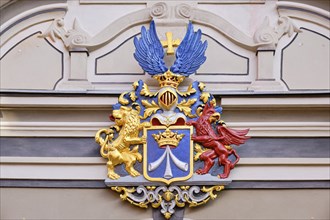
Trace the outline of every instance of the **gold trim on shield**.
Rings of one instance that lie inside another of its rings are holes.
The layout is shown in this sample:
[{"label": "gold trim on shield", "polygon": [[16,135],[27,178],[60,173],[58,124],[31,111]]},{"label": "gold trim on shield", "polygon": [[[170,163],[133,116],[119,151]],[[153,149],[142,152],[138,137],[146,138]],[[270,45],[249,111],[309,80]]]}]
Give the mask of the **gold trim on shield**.
[{"label": "gold trim on shield", "polygon": [[[144,157],[143,164],[143,175],[147,180],[151,181],[155,181],[162,182],[168,185],[172,183],[173,182],[183,181],[187,180],[191,178],[193,174],[193,142],[189,136],[190,142],[190,160],[189,164],[190,168],[190,171],[188,175],[184,177],[180,177],[168,179],[162,178],[156,177],[158,178],[151,177],[148,175],[147,168],[148,167],[147,160],[147,143],[146,141],[143,145],[143,159]],[[148,130],[158,130],[163,129],[161,130],[166,130],[167,126],[154,126],[150,128],[144,128],[143,131],[143,135],[146,136]],[[189,129],[190,131],[190,135],[193,134],[193,127],[191,126],[173,126],[169,128],[171,128],[174,130],[180,130]],[[146,137],[149,138],[153,138],[151,137]]]}]

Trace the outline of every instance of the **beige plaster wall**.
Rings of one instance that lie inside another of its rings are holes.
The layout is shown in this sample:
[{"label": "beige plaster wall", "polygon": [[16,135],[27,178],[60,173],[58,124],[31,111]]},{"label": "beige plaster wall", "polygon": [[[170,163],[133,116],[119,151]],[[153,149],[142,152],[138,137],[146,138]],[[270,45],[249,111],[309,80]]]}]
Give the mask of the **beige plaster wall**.
[{"label": "beige plaster wall", "polygon": [[[22,188],[17,189],[11,188],[1,188],[1,219],[44,219],[42,220],[52,219],[148,219],[152,216],[151,209],[142,209],[134,207],[127,202],[122,202],[116,193],[108,189],[44,189]],[[329,219],[329,190],[315,190],[226,190],[220,193],[217,199],[208,203],[208,205],[195,208],[188,208],[185,212],[185,219],[203,220],[210,219],[226,219],[237,220],[258,219],[262,220],[279,219],[295,219],[299,220],[322,219]]]},{"label": "beige plaster wall", "polygon": [[298,34],[296,38],[283,52],[282,73],[282,77],[290,89],[311,89],[315,88],[322,89],[329,89],[330,75],[329,70],[330,72],[329,60],[330,46],[329,39],[325,38],[328,36],[323,36],[312,32],[307,30],[302,30],[302,33]]},{"label": "beige plaster wall", "polygon": [[43,90],[45,89],[52,90],[56,84],[56,82],[60,80],[63,74],[62,71],[62,53],[58,51],[53,47],[44,39],[39,37],[40,32],[34,34],[15,46],[4,55],[0,61],[0,70],[1,74],[0,89],[26,89]]}]

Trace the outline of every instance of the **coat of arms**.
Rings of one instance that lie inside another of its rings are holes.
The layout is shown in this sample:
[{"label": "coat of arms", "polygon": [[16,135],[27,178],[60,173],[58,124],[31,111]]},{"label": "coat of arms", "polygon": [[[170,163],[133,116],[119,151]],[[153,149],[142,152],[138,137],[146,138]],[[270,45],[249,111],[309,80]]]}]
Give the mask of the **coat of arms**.
[{"label": "coat of arms", "polygon": [[[133,83],[133,90],[120,95],[119,102],[113,106],[113,112],[109,119],[115,122],[113,126],[98,131],[95,138],[100,145],[100,155],[108,160],[107,165],[108,177],[104,182],[112,189],[121,193],[121,198],[137,206],[146,208],[150,205],[154,208],[160,208],[165,218],[169,219],[175,211],[175,206],[183,207],[187,204],[191,206],[198,206],[217,196],[214,192],[222,190],[226,184],[230,183],[229,174],[239,160],[239,156],[231,145],[241,145],[250,137],[246,137],[248,130],[236,130],[228,128],[221,118],[222,108],[216,105],[215,99],[211,94],[204,91],[205,85],[201,82],[194,81],[184,92],[179,89],[179,85],[185,78],[194,73],[206,61],[205,52],[208,43],[201,40],[201,31],[194,32],[192,23],[188,24],[187,32],[183,40],[172,40],[172,33],[167,33],[167,41],[160,41],[156,33],[154,21],[151,21],[149,31],[143,26],[141,30],[141,37],[133,39],[136,49],[134,56],[143,70],[159,82],[160,89],[156,91],[151,91],[146,83],[141,80]],[[165,64],[164,58],[165,54],[164,47],[167,47],[167,55],[172,56],[174,52],[173,46],[177,46],[174,63],[169,69]]]}]

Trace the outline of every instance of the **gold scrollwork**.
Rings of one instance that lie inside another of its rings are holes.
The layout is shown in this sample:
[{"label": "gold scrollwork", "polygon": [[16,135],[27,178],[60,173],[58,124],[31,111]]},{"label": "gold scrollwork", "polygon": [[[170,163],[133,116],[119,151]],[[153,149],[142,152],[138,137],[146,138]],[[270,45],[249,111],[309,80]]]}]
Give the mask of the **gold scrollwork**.
[{"label": "gold scrollwork", "polygon": [[111,187],[111,189],[117,192],[121,193],[120,196],[120,198],[124,201],[126,200],[133,205],[137,206],[141,208],[148,208],[148,203],[150,203],[150,201],[142,202],[136,202],[129,198],[130,194],[132,194],[136,192],[136,188],[134,187],[133,187],[129,189],[125,187],[124,187],[114,186],[116,187]]},{"label": "gold scrollwork", "polygon": [[184,202],[180,202],[180,198],[178,194],[176,195],[175,196],[175,202],[177,206],[181,208],[185,206],[186,203]]},{"label": "gold scrollwork", "polygon": [[204,186],[203,186],[201,190],[202,192],[209,193],[209,195],[211,199],[215,199],[217,196],[217,194],[214,194],[214,191],[217,191],[218,192],[224,189],[224,186],[213,186],[208,188]]},{"label": "gold scrollwork", "polygon": [[210,199],[210,197],[207,198],[200,202],[190,201],[189,203],[189,207],[196,207],[207,203]]},{"label": "gold scrollwork", "polygon": [[[152,203],[152,207],[154,208],[158,208],[161,204],[161,203],[163,200],[162,201],[162,196],[160,195],[157,196],[158,199],[156,199],[156,202]],[[152,198],[149,198],[149,202],[151,199]]]},{"label": "gold scrollwork", "polygon": [[122,192],[124,193],[120,194],[120,198],[123,200],[126,200],[128,198],[129,194],[129,193],[133,193],[137,191],[136,190],[135,187],[133,187],[129,189],[125,187],[115,186],[110,188],[115,191],[120,193]]},{"label": "gold scrollwork", "polygon": [[[181,203],[179,196],[177,194],[175,197],[175,201],[177,206],[180,207],[184,207],[187,202],[189,205],[189,207],[194,207],[199,206],[205,204],[211,199],[215,199],[217,196],[218,195],[213,192],[216,191],[218,192],[224,189],[224,186],[215,186],[209,187],[203,186],[201,190],[201,191],[209,194],[210,195],[201,201],[196,201],[192,200],[188,194],[184,194],[184,199]],[[189,187],[186,188],[189,189]]]},{"label": "gold scrollwork", "polygon": [[[129,188],[120,186],[114,186],[110,188],[120,194],[120,198],[127,201],[136,206],[143,208],[147,208],[149,204],[154,208],[158,208],[161,206],[162,210],[161,211],[166,219],[169,219],[173,213],[168,207],[173,207],[174,204],[179,207],[185,207],[186,204],[189,204],[189,207],[194,207],[202,205],[207,203],[211,199],[215,199],[218,195],[214,193],[220,191],[224,189],[224,186],[218,186],[220,185],[208,187],[204,186],[200,187],[196,186],[172,186],[168,188],[162,188],[165,186],[160,186],[161,190],[156,189],[159,187],[151,186],[143,186],[133,187]],[[194,190],[196,193],[196,189],[200,189],[200,193],[194,195]],[[201,194],[206,193],[203,195]]]}]

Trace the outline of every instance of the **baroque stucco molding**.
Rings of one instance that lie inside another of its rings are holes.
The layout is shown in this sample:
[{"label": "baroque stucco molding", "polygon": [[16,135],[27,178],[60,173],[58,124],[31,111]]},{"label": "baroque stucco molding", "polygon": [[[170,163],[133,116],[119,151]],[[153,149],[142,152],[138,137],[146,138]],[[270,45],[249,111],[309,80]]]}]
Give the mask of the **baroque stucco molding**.
[{"label": "baroque stucco molding", "polygon": [[64,18],[55,19],[47,31],[43,33],[43,37],[50,37],[54,42],[56,37],[62,40],[65,46],[70,49],[81,48],[85,48],[89,50],[93,50],[98,48],[105,44],[110,42],[114,39],[120,34],[132,27],[149,22],[153,19],[167,19],[169,14],[168,10],[169,8],[167,4],[162,2],[159,2],[145,9],[140,10],[126,15],[118,19],[109,25],[105,28],[98,34],[92,37],[84,30],[76,19],[73,25],[73,29],[67,30],[65,29]]},{"label": "baroque stucco molding", "polygon": [[210,12],[196,8],[191,7],[190,5],[185,4],[181,4],[177,6],[176,12],[178,16],[188,19],[196,23],[199,23],[212,28],[221,33],[244,48],[254,51],[260,48],[266,48],[264,47],[275,49],[276,45],[280,38],[286,34],[290,36],[295,32],[298,32],[299,30],[288,17],[279,17],[277,26],[273,27],[270,26],[268,17],[265,18],[263,23],[256,31],[253,38],[247,35],[223,18]]},{"label": "baroque stucco molding", "polygon": [[98,48],[105,44],[110,42],[114,39],[120,34],[132,27],[145,23],[149,22],[153,18],[165,18],[167,11],[167,4],[163,3],[158,3],[149,8],[144,9],[131,13],[120,18],[110,24],[99,33],[92,37],[88,37],[88,34],[80,28],[73,26],[73,29],[67,31],[64,27],[64,19],[56,19],[49,28],[43,35],[45,37],[50,36],[54,41],[55,37],[60,39],[64,42],[65,46],[71,49],[78,48],[85,48],[89,50],[93,50]]},{"label": "baroque stucco molding", "polygon": [[254,41],[260,44],[264,43],[266,44],[259,47],[261,47],[269,49],[275,49],[279,40],[286,34],[290,37],[296,32],[297,33],[301,32],[301,30],[294,24],[290,18],[286,17],[279,17],[277,23],[278,24],[274,27],[270,27],[269,17],[265,17],[265,18],[263,22],[256,31],[254,35]]},{"label": "baroque stucco molding", "polygon": [[76,47],[73,45],[77,45],[85,43],[91,38],[87,32],[82,28],[78,20],[74,18],[73,27],[73,28],[67,31],[64,25],[64,19],[62,18],[58,18],[53,21],[51,25],[41,36],[42,37],[49,37],[52,41],[56,41],[56,37],[62,40],[64,44],[67,48],[72,49]]},{"label": "baroque stucco molding", "polygon": [[280,17],[278,21],[278,25],[272,28],[269,24],[268,18],[266,18],[263,24],[256,31],[253,37],[247,35],[228,21],[221,17],[208,11],[203,10],[188,4],[168,4],[164,2],[158,2],[146,8],[126,15],[109,24],[105,29],[93,37],[89,37],[87,33],[81,29],[79,25],[75,22],[73,29],[68,31],[65,30],[63,20],[55,19],[48,31],[44,33],[44,36],[50,36],[54,41],[54,36],[61,38],[67,48],[85,48],[89,50],[93,50],[98,48],[105,44],[110,42],[120,34],[132,27],[149,22],[150,20],[154,19],[158,22],[173,24],[174,23],[187,23],[189,21],[210,27],[219,32],[237,44],[249,50],[255,51],[261,47],[275,48],[277,43],[281,37],[288,33],[290,37],[293,32],[297,32],[298,28],[294,25],[290,19],[286,17]]},{"label": "baroque stucco molding", "polygon": [[12,18],[0,26],[0,33],[1,39],[0,46],[2,46],[8,42],[9,40],[22,31],[31,27],[38,24],[47,22],[52,21],[57,18],[64,17],[68,9],[68,5],[64,3],[60,3],[58,4],[53,4],[37,7],[33,9],[24,12]]},{"label": "baroque stucco molding", "polygon": [[276,3],[277,9],[280,16],[285,16],[317,24],[328,29],[330,29],[330,12],[316,7],[304,4],[291,2],[283,1]]}]

